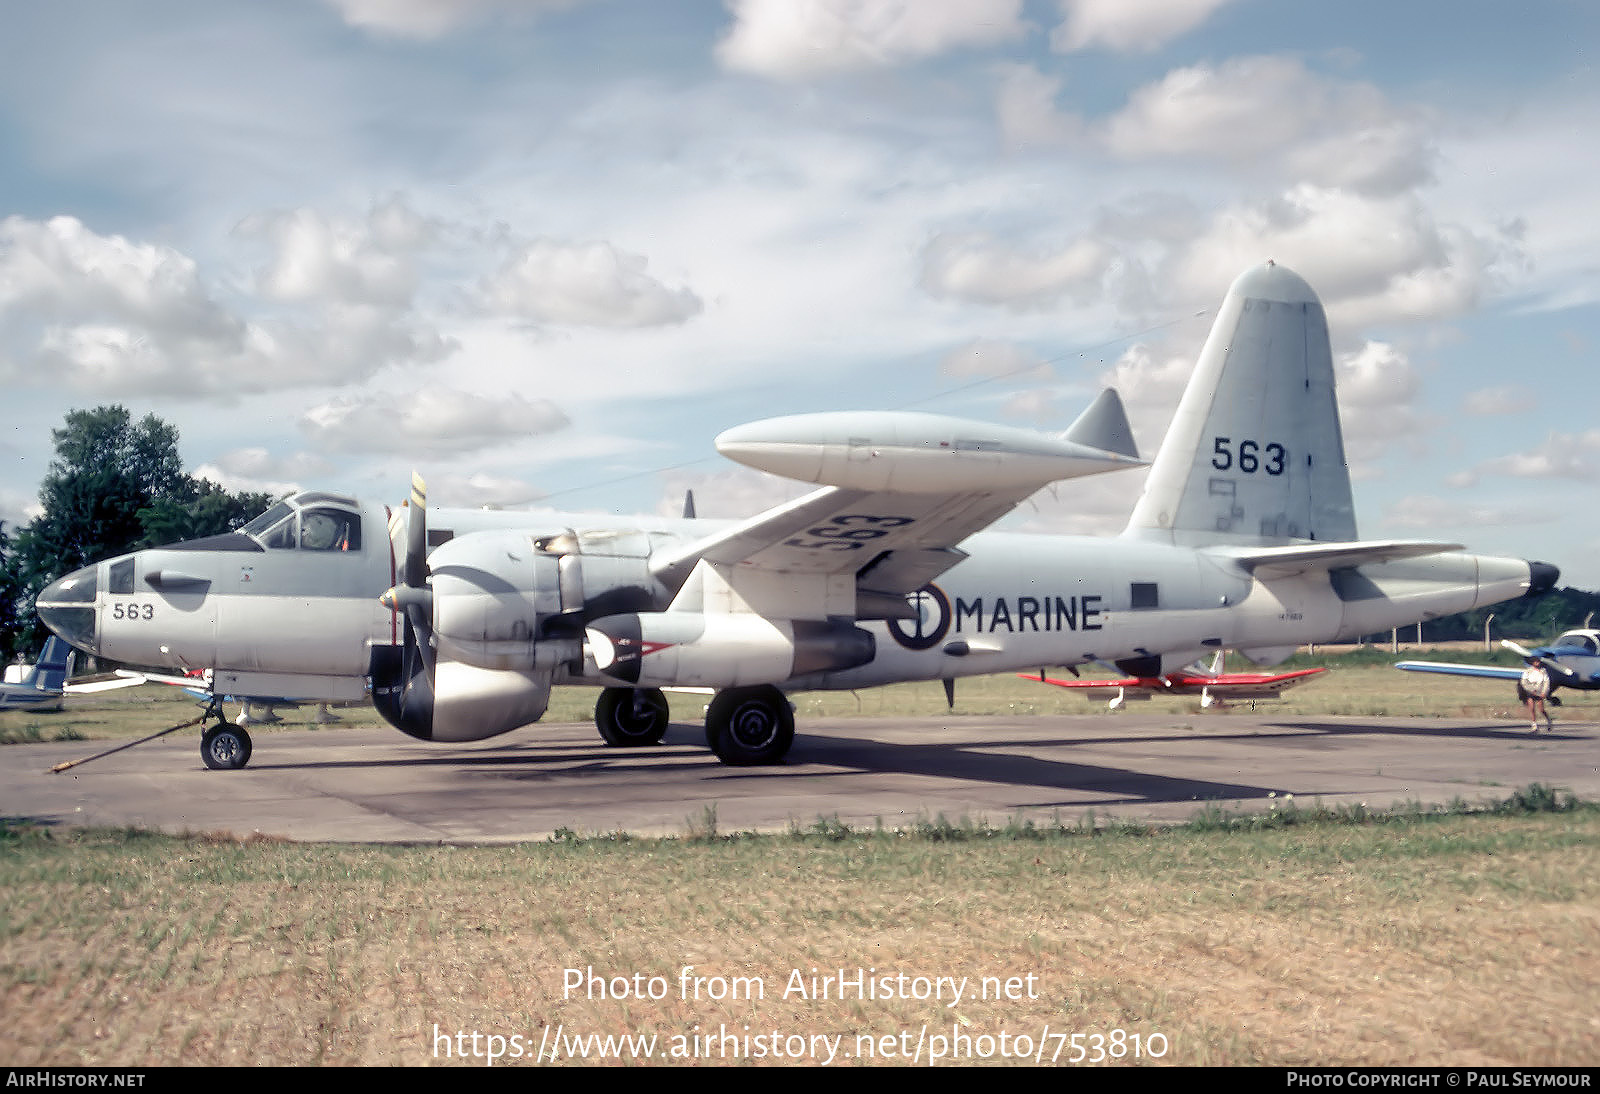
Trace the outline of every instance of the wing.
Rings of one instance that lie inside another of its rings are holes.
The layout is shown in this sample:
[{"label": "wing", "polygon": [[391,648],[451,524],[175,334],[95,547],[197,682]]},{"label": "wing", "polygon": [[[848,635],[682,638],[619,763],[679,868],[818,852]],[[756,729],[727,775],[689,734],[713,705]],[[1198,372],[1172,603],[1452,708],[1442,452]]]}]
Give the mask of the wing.
[{"label": "wing", "polygon": [[[831,587],[827,615],[852,615],[858,618],[911,617],[904,598],[967,557],[955,545],[1000,518],[1033,492],[1034,487],[987,493],[913,494],[828,487],[753,518],[655,561],[653,568],[664,581],[679,585],[693,567],[703,562],[730,570],[734,582],[762,571],[797,576],[808,575]],[[828,578],[849,579],[829,583]]]},{"label": "wing", "polygon": [[1191,690],[1202,686],[1214,696],[1220,698],[1271,698],[1324,672],[1326,668],[1313,668],[1278,674],[1224,674],[1210,681],[1188,681]]},{"label": "wing", "polygon": [[1519,680],[1524,672],[1523,668],[1463,664],[1407,661],[1395,664],[1396,668],[1405,671],[1478,677],[1507,680]]},{"label": "wing", "polygon": [[945,417],[897,412],[802,415],[756,423],[721,434],[716,445],[725,455],[764,470],[825,484],[822,489],[651,560],[654,573],[667,585],[681,589],[674,606],[697,611],[754,611],[772,618],[819,619],[850,617],[858,620],[914,617],[905,597],[967,557],[956,545],[1000,518],[1040,488],[1061,479],[1142,465],[1136,457],[1116,448],[1131,448],[1119,399],[1109,390],[1061,437]]},{"label": "wing", "polygon": [[1179,695],[1205,691],[1218,698],[1257,698],[1272,697],[1325,671],[1322,667],[1279,674],[1224,674],[1214,677],[1175,675],[1164,680],[1147,678],[1111,680],[1085,680],[1069,681],[1043,677],[1036,674],[1017,674],[1023,678],[1036,680],[1059,687],[1083,691],[1091,698],[1105,697],[1123,689],[1139,689],[1152,692]]}]

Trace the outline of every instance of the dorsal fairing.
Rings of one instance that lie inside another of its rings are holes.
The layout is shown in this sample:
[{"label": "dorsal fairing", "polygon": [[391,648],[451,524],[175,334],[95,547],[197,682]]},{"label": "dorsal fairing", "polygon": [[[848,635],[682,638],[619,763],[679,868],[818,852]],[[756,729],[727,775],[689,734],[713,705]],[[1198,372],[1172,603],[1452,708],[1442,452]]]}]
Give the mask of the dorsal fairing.
[{"label": "dorsal fairing", "polygon": [[1303,541],[1350,541],[1358,538],[1336,399],[1333,365],[1325,315],[1320,301],[1303,278],[1269,262],[1241,274],[1227,293],[1129,524],[1128,533],[1178,544],[1282,544]]}]

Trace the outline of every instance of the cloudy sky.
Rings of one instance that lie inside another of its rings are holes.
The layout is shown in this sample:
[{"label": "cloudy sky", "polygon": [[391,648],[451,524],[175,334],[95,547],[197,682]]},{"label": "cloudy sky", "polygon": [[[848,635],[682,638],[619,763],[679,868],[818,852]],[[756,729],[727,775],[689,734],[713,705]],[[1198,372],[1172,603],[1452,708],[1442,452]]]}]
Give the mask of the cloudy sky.
[{"label": "cloudy sky", "polygon": [[[1594,180],[1600,177],[1600,8],[1584,0],[1292,3],[1263,0],[672,0],[58,0],[4,6],[0,56],[0,376],[5,385],[0,519],[25,521],[65,411],[112,401],[175,423],[188,469],[239,490],[315,486],[400,501],[416,466],[437,503],[670,512],[693,486],[703,514],[741,515],[802,490],[728,465],[710,447],[717,430],[781,412],[908,407],[1060,430],[1106,384],[1121,389],[1147,452],[1158,444],[1216,305],[1241,269],[1270,257],[1306,276],[1328,305],[1363,536],[1458,539],[1476,550],[1555,561],[1569,584],[1600,589],[1600,222]],[[1010,519],[1039,531],[1116,532],[1137,494],[1138,472],[1062,485]]]}]

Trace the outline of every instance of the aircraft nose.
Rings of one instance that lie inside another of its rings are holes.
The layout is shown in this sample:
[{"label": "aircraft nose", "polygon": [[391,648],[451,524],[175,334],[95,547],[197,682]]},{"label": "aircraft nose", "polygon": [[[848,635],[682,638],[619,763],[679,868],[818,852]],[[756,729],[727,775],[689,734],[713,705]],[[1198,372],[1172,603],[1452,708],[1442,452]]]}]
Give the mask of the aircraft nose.
[{"label": "aircraft nose", "polygon": [[1530,581],[1526,596],[1531,598],[1544,594],[1554,588],[1560,576],[1559,568],[1551,564],[1538,561],[1529,561]]},{"label": "aircraft nose", "polygon": [[91,654],[99,654],[95,604],[97,592],[97,567],[91,566],[74,572],[48,585],[36,598],[36,609],[40,618],[50,630],[77,648]]}]

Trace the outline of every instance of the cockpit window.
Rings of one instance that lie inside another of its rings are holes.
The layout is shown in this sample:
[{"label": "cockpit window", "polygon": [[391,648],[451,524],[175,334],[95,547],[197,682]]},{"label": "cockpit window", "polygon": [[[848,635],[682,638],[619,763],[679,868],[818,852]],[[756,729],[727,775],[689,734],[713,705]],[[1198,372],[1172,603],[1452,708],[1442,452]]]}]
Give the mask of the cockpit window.
[{"label": "cockpit window", "polygon": [[289,516],[280,521],[276,526],[258,536],[263,545],[270,549],[293,549],[297,544],[295,515],[291,512]]},{"label": "cockpit window", "polygon": [[270,507],[267,511],[252,520],[239,530],[244,533],[261,539],[263,534],[284,518],[291,515],[294,511],[289,505],[280,502]]},{"label": "cockpit window", "polygon": [[354,514],[332,509],[313,509],[302,514],[300,547],[304,550],[343,551],[359,550],[360,546],[360,519]]},{"label": "cockpit window", "polygon": [[[328,506],[326,502],[344,502],[339,496],[323,494],[302,494],[276,504],[241,529],[268,549],[280,550],[355,551],[361,549],[360,516],[354,512]],[[304,508],[306,502],[325,503]]]},{"label": "cockpit window", "polygon": [[1558,641],[1559,646],[1580,648],[1592,654],[1596,652],[1596,644],[1593,638],[1578,632],[1571,632],[1562,636]]}]

